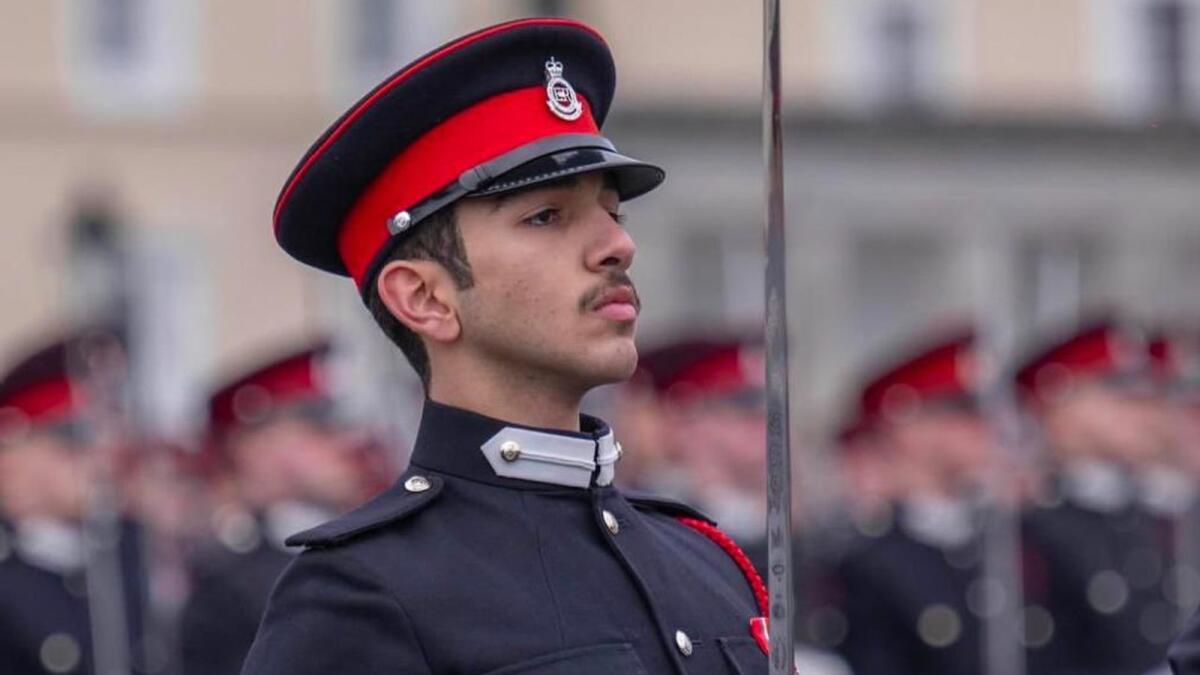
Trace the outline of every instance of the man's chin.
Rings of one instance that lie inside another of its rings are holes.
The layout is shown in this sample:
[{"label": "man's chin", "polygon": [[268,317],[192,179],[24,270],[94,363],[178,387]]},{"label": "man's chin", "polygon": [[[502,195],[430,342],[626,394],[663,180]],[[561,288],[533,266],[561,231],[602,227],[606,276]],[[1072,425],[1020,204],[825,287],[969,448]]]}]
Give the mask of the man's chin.
[{"label": "man's chin", "polygon": [[588,370],[589,374],[590,386],[597,386],[625,381],[631,377],[636,370],[637,362],[637,350],[631,338],[609,346],[601,353],[595,354],[593,362]]}]

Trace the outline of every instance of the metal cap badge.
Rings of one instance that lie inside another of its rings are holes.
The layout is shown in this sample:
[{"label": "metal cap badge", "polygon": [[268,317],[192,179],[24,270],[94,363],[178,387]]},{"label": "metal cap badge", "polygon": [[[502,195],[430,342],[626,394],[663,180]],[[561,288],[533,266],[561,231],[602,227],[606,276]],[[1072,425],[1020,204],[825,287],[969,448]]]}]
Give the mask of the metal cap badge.
[{"label": "metal cap badge", "polygon": [[582,108],[575,91],[571,84],[562,77],[564,66],[552,56],[545,64],[547,104],[553,114],[566,121],[574,121],[582,115]]}]

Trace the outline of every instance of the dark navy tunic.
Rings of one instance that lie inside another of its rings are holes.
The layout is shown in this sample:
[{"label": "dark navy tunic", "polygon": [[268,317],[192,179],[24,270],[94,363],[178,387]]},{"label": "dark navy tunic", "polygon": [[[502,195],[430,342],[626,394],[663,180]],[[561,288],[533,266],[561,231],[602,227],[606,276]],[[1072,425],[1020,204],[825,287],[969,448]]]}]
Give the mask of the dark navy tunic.
[{"label": "dark navy tunic", "polygon": [[[83,675],[94,673],[92,636],[84,568],[68,570],[52,569],[23,554],[19,544],[10,548],[6,540],[0,546],[0,674],[37,675],[43,673],[69,673]],[[141,566],[138,528],[124,521],[121,525],[119,550],[124,596],[124,607],[131,665],[134,673],[145,673],[142,612],[146,596],[145,579]]]},{"label": "dark navy tunic", "polygon": [[836,566],[827,590],[846,619],[847,631],[838,648],[856,675],[963,675],[980,672],[982,665],[981,621],[968,607],[968,590],[980,572],[980,541],[977,535],[956,545],[941,545],[915,537],[899,525],[876,538],[863,537]]},{"label": "dark navy tunic", "polygon": [[236,551],[223,547],[204,551],[192,567],[193,588],[180,618],[180,638],[183,675],[236,675],[240,670],[267,605],[269,594],[279,576],[294,556],[260,538],[249,550]]},{"label": "dark navy tunic", "polygon": [[[426,406],[410,467],[392,488],[353,512],[292,539],[307,547],[282,575],[243,670],[246,675],[353,673],[584,675],[617,673],[747,675],[767,672],[767,657],[751,636],[749,621],[759,613],[748,582],[730,556],[702,534],[679,522],[678,517],[703,518],[688,507],[668,501],[630,496],[610,486],[570,487],[498,476],[479,449],[505,427],[524,428],[429,401]],[[582,434],[539,431],[598,440],[609,431],[602,421],[584,417]]]}]

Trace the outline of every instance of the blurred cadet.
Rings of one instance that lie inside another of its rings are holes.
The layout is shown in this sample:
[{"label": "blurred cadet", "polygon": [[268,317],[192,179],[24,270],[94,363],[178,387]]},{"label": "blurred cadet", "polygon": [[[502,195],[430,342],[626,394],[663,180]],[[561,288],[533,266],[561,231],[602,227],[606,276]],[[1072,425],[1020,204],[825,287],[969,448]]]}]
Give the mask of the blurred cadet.
[{"label": "blurred cadet", "polygon": [[975,399],[976,363],[973,336],[965,334],[945,339],[887,367],[863,385],[850,430],[855,452],[877,452],[892,474],[888,483],[871,487],[893,495],[892,518],[880,518],[880,505],[867,501],[872,524],[837,563],[826,601],[833,604],[816,615],[829,625],[833,611],[843,616],[844,634],[833,637],[856,675],[908,673],[926,675],[979,672],[982,663],[981,608],[975,589],[981,570],[981,538],[978,493],[991,466],[992,445]]},{"label": "blurred cadet", "polygon": [[[1200,395],[1200,333],[1181,329],[1161,332],[1148,339],[1148,350],[1155,389],[1147,414],[1155,453],[1137,475],[1138,501],[1158,533],[1170,574],[1180,579],[1184,577],[1200,580],[1200,441],[1195,414]],[[1168,596],[1184,618],[1190,617],[1200,602],[1200,587],[1178,581],[1169,585]]]},{"label": "blurred cadet", "polygon": [[[0,381],[0,507],[10,529],[0,541],[0,663],[5,673],[96,673],[92,622],[110,620],[123,615],[128,643],[114,648],[133,661],[136,672],[144,672],[140,666],[144,587],[137,528],[129,520],[118,523],[118,535],[116,579],[108,578],[84,544],[91,500],[89,481],[95,463],[107,460],[99,455],[112,449],[98,447],[88,423],[88,392],[72,375],[72,368],[90,335],[82,333],[51,344],[15,364]],[[115,616],[95,616],[95,594],[102,590],[93,584],[119,585],[121,591]]]},{"label": "blurred cadet", "polygon": [[1160,664],[1175,626],[1176,611],[1168,600],[1170,582],[1160,541],[1137,501],[1137,479],[1159,453],[1154,426],[1154,389],[1148,368],[1144,340],[1135,332],[1104,318],[1042,347],[1017,370],[1016,382],[1023,405],[1038,425],[1048,471],[1047,483],[1023,522],[1025,576],[1027,661],[1030,673],[1141,674]]},{"label": "blurred cadet", "polygon": [[258,366],[232,379],[209,396],[209,449],[225,464],[237,503],[228,503],[214,514],[216,542],[198,555],[193,565],[193,586],[181,619],[181,644],[186,675],[216,675],[239,672],[276,579],[294,556],[284,545],[285,538],[336,516],[361,495],[357,452],[360,436],[337,425],[324,369],[330,346],[322,342]]},{"label": "blurred cadet", "polygon": [[745,547],[760,570],[765,566],[766,481],[765,364],[762,347],[748,340],[713,339],[676,341],[648,352],[639,359],[638,376],[651,382],[657,394],[658,428],[663,452],[673,465],[682,468],[682,493],[721,525],[722,529]]},{"label": "blurred cadet", "polygon": [[[742,547],[760,574],[764,574],[767,562],[766,521],[766,425],[765,358],[760,338],[716,336],[667,342],[642,354],[632,384],[653,391],[653,397],[643,397],[643,423],[650,428],[642,437],[655,439],[661,446],[652,456],[659,459],[643,473],[645,485],[685,496],[711,517]],[[809,636],[800,633],[797,642],[797,664],[801,673],[820,675],[846,672],[842,659],[811,647]],[[809,596],[804,537],[798,535],[792,544],[797,614],[803,612]],[[621,473],[644,446],[626,444]]]},{"label": "blurred cadet", "polygon": [[[1160,370],[1168,373],[1171,384],[1168,394],[1175,416],[1177,438],[1183,463],[1195,489],[1200,461],[1200,331],[1182,330],[1152,342],[1152,354]],[[1183,630],[1169,648],[1170,666],[1177,675],[1200,675],[1200,614],[1195,613],[1200,601],[1200,512],[1193,501],[1193,508],[1176,524],[1175,537],[1177,559],[1175,573],[1176,604],[1185,611],[1192,610]]]},{"label": "blurred cadet", "polygon": [[743,554],[701,514],[671,500],[630,498],[612,486],[619,452],[611,427],[578,411],[588,390],[627,379],[636,367],[635,326],[639,302],[628,273],[636,249],[618,214],[621,202],[646,193],[663,181],[663,170],[616,153],[599,131],[614,94],[615,70],[607,44],[592,28],[566,19],[528,19],[495,26],[451,42],[394,74],[335,123],[307,153],[285,185],[276,208],[276,235],[285,250],[307,264],[353,277],[372,314],[418,372],[428,395],[409,467],[394,487],[351,513],[289,540],[306,547],[277,585],[243,672],[256,675],[333,673],[762,673],[766,671],[765,589]]},{"label": "blurred cadet", "polygon": [[874,431],[874,422],[859,417],[860,412],[856,408],[853,418],[841,428],[834,441],[842,485],[842,496],[845,508],[832,516],[845,520],[837,526],[850,525],[852,530],[865,536],[877,536],[891,528],[894,516],[893,509],[902,496],[905,481],[900,467],[895,466],[888,453],[879,446],[879,437]]}]

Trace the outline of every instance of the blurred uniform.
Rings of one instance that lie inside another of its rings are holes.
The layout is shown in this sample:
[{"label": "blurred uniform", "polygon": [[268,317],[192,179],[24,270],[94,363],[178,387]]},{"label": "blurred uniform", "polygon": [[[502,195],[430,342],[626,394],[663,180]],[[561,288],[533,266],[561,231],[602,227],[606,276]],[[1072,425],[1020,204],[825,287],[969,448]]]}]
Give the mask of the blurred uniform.
[{"label": "blurred uniform", "polygon": [[636,379],[651,383],[655,392],[660,439],[671,465],[680,469],[674,486],[652,476],[642,477],[650,487],[673,490],[713,518],[745,550],[760,571],[765,569],[766,556],[765,437],[765,363],[761,347],[743,340],[713,339],[677,341],[649,351],[640,357]]},{"label": "blurred uniform", "polygon": [[[49,346],[20,361],[0,381],[0,505],[8,521],[0,541],[0,669],[7,673],[95,673],[84,528],[90,462],[106,461],[95,455],[105,451],[89,443],[83,408],[89,392],[70,376],[69,365],[77,362],[89,336],[77,335]],[[145,594],[137,528],[125,519],[113,524],[119,579],[92,578],[93,583],[120,583],[127,644],[111,646],[127,653],[135,672],[144,672],[141,639]]]},{"label": "blurred uniform", "polygon": [[1144,340],[1110,321],[1100,321],[1041,350],[1017,370],[1017,386],[1026,409],[1038,423],[1050,471],[1046,487],[1024,519],[1027,660],[1030,673],[1140,674],[1162,664],[1177,610],[1171,603],[1172,575],[1160,532],[1137,500],[1137,479],[1157,452],[1151,412],[1153,390],[1149,379]]},{"label": "blurred uniform", "polygon": [[[1152,356],[1169,383],[1168,395],[1174,426],[1179,473],[1191,479],[1190,485],[1194,491],[1200,483],[1200,332],[1178,331],[1152,343]],[[1179,675],[1200,675],[1200,615],[1195,612],[1200,603],[1200,509],[1194,499],[1190,508],[1175,520],[1173,535],[1176,556],[1175,583],[1177,604],[1185,616],[1184,628],[1169,649],[1171,668]]]},{"label": "blurred uniform", "polygon": [[330,348],[323,343],[256,367],[217,389],[209,399],[210,448],[226,466],[237,501],[216,509],[214,527],[217,540],[192,563],[193,587],[182,615],[181,638],[185,675],[215,675],[238,673],[251,644],[275,581],[294,556],[284,545],[285,538],[333,517],[359,497],[356,447],[357,437],[336,427],[323,368]]},{"label": "blurred uniform", "polygon": [[[844,625],[834,639],[856,675],[935,675],[979,672],[982,663],[979,589],[977,583],[982,564],[980,521],[974,493],[988,467],[990,445],[971,390],[976,378],[972,336],[964,335],[945,340],[881,371],[862,388],[854,426],[855,452],[879,452],[892,474],[889,490],[894,496],[889,519],[876,522],[849,545],[823,585],[823,605],[816,616],[837,616]],[[882,508],[868,499],[870,516],[877,518]]]}]

